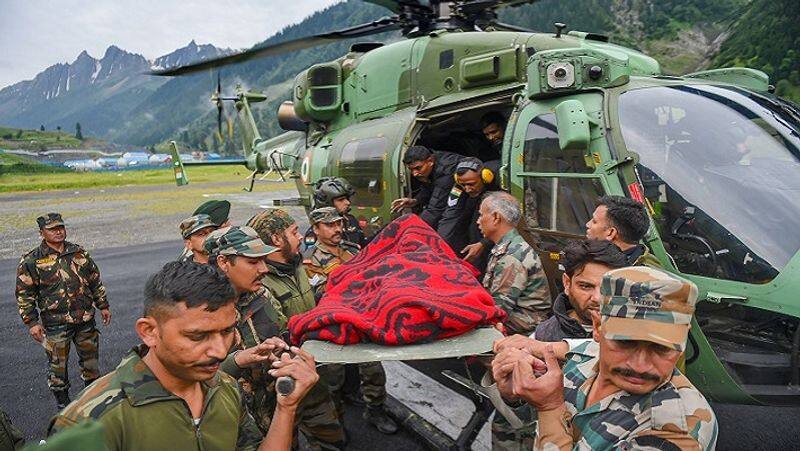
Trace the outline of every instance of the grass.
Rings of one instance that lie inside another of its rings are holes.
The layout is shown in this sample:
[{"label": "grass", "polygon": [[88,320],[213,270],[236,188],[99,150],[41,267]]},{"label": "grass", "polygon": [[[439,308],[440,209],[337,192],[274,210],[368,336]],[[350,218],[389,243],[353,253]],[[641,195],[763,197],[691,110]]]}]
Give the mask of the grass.
[{"label": "grass", "polygon": [[[114,172],[81,172],[33,173],[0,173],[0,192],[19,192],[61,190],[67,189],[72,190],[92,188],[127,186],[175,184],[172,168],[166,168],[162,169],[133,170]],[[192,184],[198,183],[231,182],[241,181],[242,187],[246,183],[244,179],[250,173],[244,166],[209,166],[207,167],[187,167],[188,176]]]},{"label": "grass", "polygon": [[51,131],[29,130],[4,127],[0,127],[0,148],[39,150],[53,148],[75,148],[87,146],[87,142],[76,139],[73,133],[62,131]]}]

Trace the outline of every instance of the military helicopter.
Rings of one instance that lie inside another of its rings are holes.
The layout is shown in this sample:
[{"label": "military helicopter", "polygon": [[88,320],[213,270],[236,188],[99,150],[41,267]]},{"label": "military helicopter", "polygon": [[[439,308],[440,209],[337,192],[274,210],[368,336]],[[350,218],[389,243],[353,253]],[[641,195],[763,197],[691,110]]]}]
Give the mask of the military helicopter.
[{"label": "military helicopter", "polygon": [[[800,109],[773,95],[767,74],[750,68],[717,69],[676,76],[663,75],[658,61],[640,52],[609,43],[604,36],[557,27],[553,33],[539,33],[498,22],[497,10],[532,2],[494,0],[366,0],[386,7],[395,14],[368,24],[272,45],[255,47],[241,53],[162,71],[157,75],[180,75],[352,38],[397,30],[406,38],[389,44],[367,42],[354,44],[346,55],[333,61],[313,65],[296,76],[291,100],[282,104],[277,117],[285,134],[264,140],[249,109],[266,96],[239,88],[235,97],[221,98],[219,86],[214,102],[234,101],[244,140],[244,164],[256,175],[273,171],[296,179],[299,204],[309,207],[314,182],[325,176],[345,176],[356,188],[354,214],[362,219],[376,216],[385,223],[392,219],[391,200],[408,195],[412,180],[401,162],[405,149],[416,144],[473,156],[481,144],[479,119],[487,112],[499,112],[508,118],[502,148],[501,184],[522,202],[530,241],[539,250],[550,280],[557,280],[558,252],[567,240],[583,238],[597,198],[603,194],[623,195],[646,203],[653,221],[645,242],[666,269],[697,283],[701,295],[686,354],[687,375],[711,400],[747,404],[800,405],[800,254],[800,195]],[[176,154],[176,179],[185,182],[183,167]]]}]

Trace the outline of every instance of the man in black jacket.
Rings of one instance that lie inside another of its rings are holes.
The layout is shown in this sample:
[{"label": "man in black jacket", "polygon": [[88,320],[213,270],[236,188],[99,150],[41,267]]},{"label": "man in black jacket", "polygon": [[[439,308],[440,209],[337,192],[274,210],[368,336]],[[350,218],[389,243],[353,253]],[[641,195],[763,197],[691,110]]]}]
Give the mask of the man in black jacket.
[{"label": "man in black jacket", "polygon": [[416,207],[421,208],[420,217],[435,230],[447,204],[448,196],[454,184],[454,176],[455,168],[465,156],[443,151],[434,151],[422,146],[412,146],[406,152],[403,158],[403,162],[413,177],[418,181],[419,185],[412,198],[402,198],[392,201],[392,213],[407,207]]},{"label": "man in black jacket", "polygon": [[598,311],[600,298],[600,285],[604,274],[610,270],[627,266],[625,256],[615,244],[605,240],[574,241],[565,247],[562,256],[562,264],[565,271],[562,276],[564,292],[559,294],[553,304],[553,316],[538,325],[534,334],[537,340],[551,342],[560,341],[566,338],[590,338],[592,330],[591,310]]},{"label": "man in black jacket", "polygon": [[474,157],[469,157],[462,160],[456,167],[454,175],[455,184],[448,195],[447,206],[439,222],[437,231],[455,252],[460,252],[465,259],[483,273],[488,262],[491,249],[494,245],[492,241],[484,237],[477,225],[480,204],[485,193],[500,190],[499,181],[499,173],[500,161],[496,160],[484,162]]}]

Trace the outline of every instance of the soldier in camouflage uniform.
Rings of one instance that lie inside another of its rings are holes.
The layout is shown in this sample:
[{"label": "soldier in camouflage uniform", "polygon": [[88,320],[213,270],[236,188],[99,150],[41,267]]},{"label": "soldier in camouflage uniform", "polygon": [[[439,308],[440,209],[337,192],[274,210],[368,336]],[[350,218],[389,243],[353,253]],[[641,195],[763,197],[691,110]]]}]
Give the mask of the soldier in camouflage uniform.
[{"label": "soldier in camouflage uniform", "polygon": [[[645,267],[627,267],[609,271],[602,280],[600,312],[592,312],[594,338],[569,342],[545,343],[518,336],[505,338],[495,344],[497,355],[492,364],[494,377],[503,396],[510,399],[518,396],[538,409],[538,423],[536,449],[589,450],[644,449],[689,449],[714,450],[719,427],[713,411],[704,397],[675,366],[684,351],[697,297],[697,287],[692,283],[659,270]],[[562,370],[559,366],[558,359],[567,361]]]},{"label": "soldier in camouflage uniform", "polygon": [[477,222],[483,235],[494,243],[483,284],[493,297],[497,305],[509,314],[504,326],[510,333],[529,334],[534,330],[537,324],[548,318],[551,308],[551,300],[547,281],[539,257],[527,242],[520,236],[515,227],[520,218],[520,205],[512,195],[502,192],[492,192],[487,195],[480,207],[480,214]]},{"label": "soldier in camouflage uniform", "polygon": [[[547,319],[551,310],[551,302],[547,280],[538,255],[515,229],[521,214],[519,205],[515,198],[507,193],[495,191],[489,192],[481,203],[477,223],[483,235],[495,244],[490,253],[483,284],[495,300],[496,304],[504,310],[508,316],[504,325],[509,333],[530,335],[536,326]],[[492,446],[494,451],[503,450],[507,451],[531,449],[534,434],[533,419],[526,407],[516,413],[527,426],[515,430],[502,415],[495,414],[492,424]]]},{"label": "soldier in camouflage uniform", "polygon": [[[276,405],[275,379],[267,373],[268,366],[264,367],[262,356],[280,352],[289,348],[280,337],[286,334],[287,319],[279,303],[262,285],[261,278],[267,271],[263,257],[279,249],[265,245],[252,228],[246,226],[221,229],[210,234],[206,240],[207,253],[211,256],[211,265],[217,267],[227,276],[238,296],[236,307],[239,314],[237,328],[241,338],[236,351],[230,354],[222,364],[222,370],[236,378],[242,378],[248,406],[262,432],[266,432],[269,428]],[[344,436],[343,430],[335,413],[335,407],[325,384],[316,384],[300,405],[298,411],[298,427],[305,435],[312,449],[342,449]]]},{"label": "soldier in camouflage uniform", "polygon": [[[207,201],[198,206],[192,214],[192,218],[198,215],[207,215],[213,224],[215,229],[218,228],[229,227],[231,223],[229,216],[231,205],[229,201],[225,200],[215,200]],[[184,248],[177,260],[185,260],[191,257],[193,250],[190,248]],[[196,243],[202,248],[203,242],[200,240]]]},{"label": "soldier in camouflage uniform", "polygon": [[[218,370],[236,338],[235,330],[237,314],[234,304],[237,295],[223,274],[207,265],[180,261],[169,263],[149,279],[145,288],[144,317],[136,321],[135,330],[144,343],[131,351],[116,369],[93,384],[51,421],[49,433],[54,434],[95,419],[102,426],[106,444],[110,450],[135,450],[192,449],[227,450],[290,449],[296,406],[318,379],[312,356],[296,348],[291,349],[298,357],[291,358],[285,353],[269,372],[272,377],[290,376],[295,379],[295,391],[279,398],[272,426],[263,442],[261,433],[245,405],[237,383],[232,377]],[[261,362],[275,360],[271,352],[267,350],[261,354]]]},{"label": "soldier in camouflage uniform", "polygon": [[100,310],[104,325],[110,324],[111,316],[105,290],[97,266],[86,251],[78,245],[66,241],[66,229],[61,215],[56,212],[36,218],[43,241],[40,245],[21,257],[17,272],[16,285],[16,297],[20,315],[30,334],[36,341],[43,344],[49,360],[48,385],[61,408],[69,402],[69,381],[67,370],[70,342],[75,342],[83,379],[86,387],[100,376],[98,363],[99,345],[99,333],[95,326],[94,314],[95,308]]},{"label": "soldier in camouflage uniform", "polygon": [[323,177],[316,183],[314,194],[314,208],[330,207],[334,207],[344,219],[343,228],[343,235],[344,239],[361,247],[365,246],[367,241],[363,231],[357,219],[350,213],[351,209],[351,198],[355,195],[355,191],[350,183],[345,179],[341,177]]},{"label": "soldier in camouflage uniform", "polygon": [[[324,292],[329,274],[340,265],[354,257],[360,250],[358,245],[342,239],[344,221],[335,207],[323,207],[312,211],[309,216],[313,231],[317,238],[314,250],[306,264],[307,273],[319,299]],[[371,362],[357,365],[361,384],[361,393],[366,404],[363,418],[373,424],[381,433],[390,434],[397,432],[397,424],[385,413],[384,404],[386,397],[386,374],[380,362]],[[342,394],[345,381],[345,365],[328,365],[322,379],[327,380],[334,398],[340,418],[343,418],[344,409],[342,399]]]},{"label": "soldier in camouflage uniform", "polygon": [[185,250],[180,259],[187,261],[194,261],[198,263],[207,264],[209,260],[209,257],[205,250],[204,245],[206,237],[218,227],[207,214],[197,214],[184,220],[178,225],[185,243]]}]

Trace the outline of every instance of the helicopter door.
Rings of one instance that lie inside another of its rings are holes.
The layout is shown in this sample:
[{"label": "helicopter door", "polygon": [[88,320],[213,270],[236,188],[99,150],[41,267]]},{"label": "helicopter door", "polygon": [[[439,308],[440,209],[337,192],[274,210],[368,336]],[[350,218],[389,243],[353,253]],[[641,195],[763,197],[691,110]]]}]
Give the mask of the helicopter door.
[{"label": "helicopter door", "polygon": [[[609,192],[607,174],[595,170],[602,158],[607,157],[608,148],[602,135],[595,138],[593,130],[590,145],[594,154],[588,158],[586,150],[562,150],[559,144],[558,128],[554,109],[564,98],[547,100],[529,104],[520,112],[513,131],[510,166],[512,191],[522,201],[527,240],[537,249],[550,283],[551,292],[554,296],[561,291],[560,282],[559,253],[569,240],[585,239],[585,225],[591,217],[599,197]],[[593,93],[569,97],[581,101],[590,115],[599,120],[602,109],[602,95]]]},{"label": "helicopter door", "polygon": [[391,201],[400,196],[399,167],[401,150],[406,135],[413,125],[416,118],[415,110],[410,108],[383,118],[371,120],[349,126],[335,136],[328,158],[327,167],[322,170],[322,176],[340,176],[346,178],[354,187],[356,191],[352,206],[353,214],[360,220],[370,221],[375,215],[385,219],[390,218],[390,209]]}]

